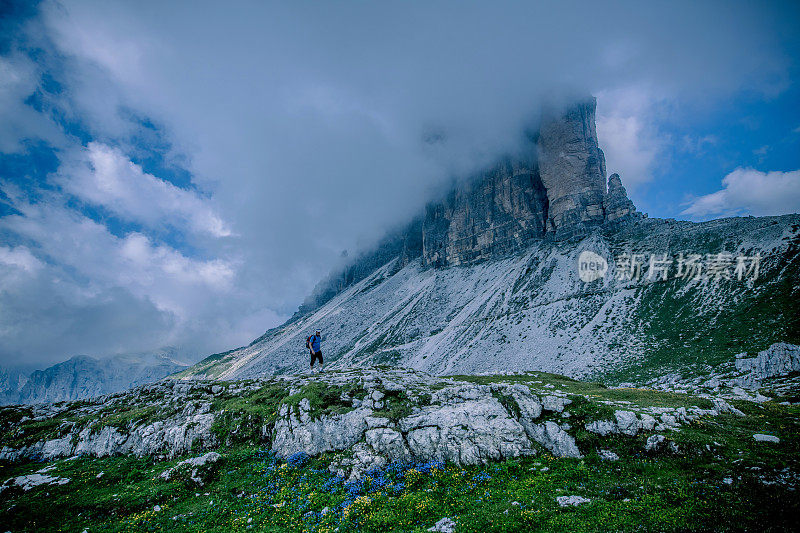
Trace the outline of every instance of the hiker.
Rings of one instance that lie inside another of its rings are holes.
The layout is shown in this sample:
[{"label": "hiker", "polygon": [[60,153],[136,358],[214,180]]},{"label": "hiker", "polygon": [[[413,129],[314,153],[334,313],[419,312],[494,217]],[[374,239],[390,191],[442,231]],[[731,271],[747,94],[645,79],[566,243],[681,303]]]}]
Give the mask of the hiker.
[{"label": "hiker", "polygon": [[313,371],[315,360],[319,359],[319,367],[321,372],[323,368],[323,358],[321,348],[321,333],[318,329],[315,334],[309,337],[306,344],[310,351],[310,368],[313,373]]}]

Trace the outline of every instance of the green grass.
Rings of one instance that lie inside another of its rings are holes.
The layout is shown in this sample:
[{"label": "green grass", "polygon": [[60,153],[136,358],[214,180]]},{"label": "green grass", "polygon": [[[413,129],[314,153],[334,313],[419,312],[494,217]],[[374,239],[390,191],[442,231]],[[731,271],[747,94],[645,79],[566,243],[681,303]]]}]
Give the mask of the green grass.
[{"label": "green grass", "polygon": [[[641,451],[645,436],[603,439],[602,446],[617,451],[623,459],[617,462],[604,462],[590,448],[584,459],[559,459],[545,455],[474,467],[442,466],[368,475],[360,492],[352,495],[327,469],[333,456],[326,455],[294,468],[255,447],[222,448],[224,462],[202,488],[185,478],[166,482],[157,476],[177,462],[130,457],[57,461],[51,474],[73,480],[64,486],[40,486],[27,493],[11,488],[0,495],[0,522],[12,531],[206,531],[246,531],[249,524],[257,531],[424,531],[445,515],[457,520],[459,532],[545,531],[791,531],[800,506],[796,493],[781,486],[761,483],[787,466],[797,468],[797,419],[779,406],[768,406],[763,421],[733,417],[719,420],[719,428],[703,425],[675,434],[684,452],[680,455],[648,456]],[[778,445],[750,444],[752,427],[765,421],[775,424],[785,441]],[[44,464],[0,464],[1,479],[33,472]],[[579,507],[560,508],[555,499],[562,495],[580,495],[592,501]],[[706,439],[720,444],[714,452],[704,452]],[[326,507],[335,509],[322,517],[319,513]],[[722,481],[726,476],[735,480],[730,486]]]},{"label": "green grass", "polygon": [[[366,392],[356,381],[345,385],[334,386],[319,382],[312,382],[302,388],[299,392],[286,398],[283,402],[290,405],[297,406],[302,399],[309,399],[311,409],[310,416],[315,417],[343,414],[352,410],[352,398],[363,399]],[[348,397],[348,400],[342,400],[343,396]]]},{"label": "green grass", "polygon": [[225,391],[218,395],[212,403],[212,411],[219,413],[216,417],[212,426],[212,431],[220,443],[232,444],[248,442],[252,443],[264,440],[264,426],[271,427],[277,418],[280,404],[286,398],[288,393],[284,386],[276,383],[269,383],[254,391],[242,394],[231,394]]},{"label": "green grass", "polygon": [[[537,395],[559,390],[569,395],[569,418],[546,412],[539,421],[552,418],[569,424],[584,459],[559,459],[547,454],[469,467],[448,464],[386,469],[369,473],[359,490],[337,481],[328,468],[338,456],[329,454],[290,465],[263,451],[271,446],[262,428],[273,425],[281,406],[309,398],[313,416],[335,414],[352,407],[342,397],[364,397],[356,381],[336,388],[313,382],[291,397],[282,382],[266,382],[256,389],[233,394],[227,388],[213,397],[212,410],[221,413],[214,426],[223,460],[199,486],[184,474],[166,482],[159,475],[185,457],[167,461],[130,456],[0,464],[0,482],[53,465],[49,475],[70,478],[68,485],[42,485],[27,492],[12,487],[0,492],[0,523],[5,531],[194,531],[343,532],[425,531],[445,515],[457,521],[459,532],[574,531],[793,531],[800,504],[796,491],[800,469],[800,407],[769,403],[731,402],[747,416],[705,416],[664,435],[678,447],[678,453],[643,451],[649,433],[601,437],[583,429],[592,420],[612,419],[615,406],[603,402],[631,401],[630,409],[649,405],[706,407],[701,398],[641,389],[615,389],[544,373],[511,376],[462,376],[466,380],[487,384],[504,381],[527,384]],[[385,408],[374,415],[397,419],[407,415],[414,406],[431,402],[430,394],[385,391]],[[25,435],[55,434],[72,415],[64,413],[54,420],[24,423]],[[149,416],[145,394],[143,406],[129,405],[101,419],[124,424],[137,417]],[[589,504],[564,509],[556,504],[557,496],[578,495],[591,499]],[[0,409],[0,423],[9,425],[30,413],[27,409]],[[780,444],[760,443],[752,438],[756,432],[779,436]],[[614,451],[622,458],[614,463],[600,460],[600,449]],[[512,413],[519,409],[511,397],[495,395]],[[334,511],[320,515],[325,506]]]},{"label": "green grass", "polygon": [[[701,291],[694,289],[681,292],[687,281],[678,279],[655,283],[640,289],[638,295],[642,302],[637,311],[648,346],[640,362],[627,362],[623,367],[604,372],[604,377],[618,382],[645,380],[655,375],[676,371],[686,374],[702,372],[732,360],[736,354],[743,352],[754,354],[777,342],[800,343],[800,286],[796,283],[800,276],[800,254],[795,240],[784,255],[763,257],[761,261],[761,273],[751,289],[737,279],[719,281],[716,300],[706,302]],[[724,248],[719,241],[685,243],[685,250],[703,254],[717,252]]]},{"label": "green grass", "polygon": [[[583,395],[596,400],[618,402],[628,402],[640,407],[684,407],[694,406],[705,409],[712,408],[712,403],[708,399],[685,394],[680,394],[641,388],[619,388],[611,389],[600,383],[579,381],[560,375],[542,372],[531,372],[521,375],[499,375],[479,376],[459,375],[449,376],[456,380],[482,384],[505,383],[520,383],[527,384],[533,392],[542,395],[552,394],[553,391],[558,390],[574,395]],[[545,388],[546,384],[553,385],[553,388]]]},{"label": "green grass", "polygon": [[[396,422],[408,416],[412,413],[412,402],[408,396],[404,391],[384,391],[385,397],[383,398],[384,408],[379,410],[374,410],[374,416],[387,418],[392,421]],[[420,406],[424,402],[429,402],[431,398],[421,398]]]}]

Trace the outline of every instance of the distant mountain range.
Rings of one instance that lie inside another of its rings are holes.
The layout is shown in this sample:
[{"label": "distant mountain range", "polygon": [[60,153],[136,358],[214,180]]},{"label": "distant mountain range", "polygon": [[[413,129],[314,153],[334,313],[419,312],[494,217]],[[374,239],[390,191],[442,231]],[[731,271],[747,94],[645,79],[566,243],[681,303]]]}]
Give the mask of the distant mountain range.
[{"label": "distant mountain range", "polygon": [[148,354],[128,354],[99,359],[83,355],[77,356],[43,370],[34,371],[28,375],[14,369],[0,369],[0,404],[24,404],[65,401],[83,399],[117,392],[140,385],[156,381],[166,376],[186,368],[187,364],[175,359],[175,350],[166,349],[159,352]]}]

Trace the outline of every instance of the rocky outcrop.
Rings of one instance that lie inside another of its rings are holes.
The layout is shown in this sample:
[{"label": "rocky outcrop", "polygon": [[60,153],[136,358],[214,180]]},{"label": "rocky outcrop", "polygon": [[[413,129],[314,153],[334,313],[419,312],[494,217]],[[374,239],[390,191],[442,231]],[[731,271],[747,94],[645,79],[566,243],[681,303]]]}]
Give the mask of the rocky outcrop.
[{"label": "rocky outcrop", "polygon": [[605,205],[606,189],[604,156],[598,145],[595,124],[595,100],[591,99],[563,109],[559,107],[546,108],[537,134],[529,136],[522,154],[506,160],[492,169],[453,189],[444,200],[430,204],[427,208],[423,226],[423,258],[426,265],[438,267],[463,264],[494,257],[523,248],[533,240],[548,238],[563,240],[584,234],[592,227],[606,222]]},{"label": "rocky outcrop", "polygon": [[735,365],[737,370],[746,374],[740,378],[740,385],[748,386],[759,385],[764,379],[788,375],[794,372],[800,372],[800,346],[784,343],[775,343],[765,350],[759,352],[756,357],[748,357],[746,353],[737,355]]},{"label": "rocky outcrop", "polygon": [[64,478],[48,475],[41,470],[36,473],[8,479],[4,484],[0,485],[0,493],[15,486],[26,492],[40,485],[64,485],[70,482],[71,478]]},{"label": "rocky outcrop", "polygon": [[519,249],[532,240],[544,238],[548,209],[547,192],[538,174],[535,159],[528,161],[506,161],[464,186],[454,189],[443,202],[429,204],[422,228],[424,261],[428,265],[437,266],[458,265],[488,258]]},{"label": "rocky outcrop", "polygon": [[565,110],[548,109],[544,112],[537,143],[537,152],[540,178],[547,192],[548,202],[547,230],[558,240],[566,239],[585,233],[587,228],[604,222],[604,199],[606,191],[605,157],[598,145],[595,123],[596,100],[592,99],[569,107]]},{"label": "rocky outcrop", "polygon": [[[28,444],[17,448],[5,445],[0,448],[0,460],[15,460],[21,458],[50,459],[84,455],[99,457],[118,455],[156,456],[170,458],[189,452],[193,447],[206,448],[217,444],[217,439],[211,430],[216,415],[209,412],[210,402],[200,403],[199,407],[192,401],[176,413],[155,421],[129,425],[94,424],[96,415],[113,408],[114,403],[82,407],[80,413],[86,415],[85,424],[66,422],[60,426],[61,436]],[[33,420],[46,420],[52,416],[40,415]],[[169,393],[171,388],[160,387],[163,393]],[[59,415],[63,410],[54,412]]]},{"label": "rocky outcrop", "polygon": [[[250,445],[268,448],[281,458],[334,454],[331,470],[352,479],[371,468],[393,463],[446,462],[462,465],[474,465],[546,451],[556,457],[581,458],[589,449],[581,450],[574,431],[584,429],[602,436],[617,435],[633,437],[643,432],[673,430],[702,416],[714,416],[726,411],[714,409],[637,406],[629,402],[609,420],[586,420],[586,403],[597,399],[570,392],[542,381],[541,375],[495,376],[485,384],[453,378],[438,378],[419,372],[375,368],[240,382],[166,381],[92,401],[73,404],[44,404],[31,407],[8,407],[2,414],[0,460],[39,459],[47,460],[82,455],[101,457],[125,454],[171,458],[194,451],[212,449],[233,438]],[[166,480],[178,474],[200,484],[221,458],[212,452],[180,462],[160,475]],[[585,408],[569,412],[576,403]],[[328,403],[322,404],[321,390]]]},{"label": "rocky outcrop", "polygon": [[641,215],[636,209],[632,201],[628,198],[626,189],[622,184],[619,174],[614,173],[609,177],[608,184],[608,190],[603,203],[605,212],[606,220],[610,222],[617,221],[630,217],[640,217]]},{"label": "rocky outcrop", "polygon": [[[733,360],[716,366],[709,374],[693,377],[685,377],[678,373],[670,373],[651,380],[647,385],[662,390],[701,393],[710,393],[720,395],[726,398],[745,399],[762,402],[772,399],[760,393],[770,394],[789,395],[800,386],[800,345],[778,342],[759,352],[754,357],[746,352],[736,354]],[[721,397],[714,400],[721,410],[741,415],[740,411],[726,402]]]},{"label": "rocky outcrop", "polygon": [[220,454],[216,452],[209,452],[201,456],[194,457],[178,462],[175,466],[164,471],[159,477],[167,481],[176,477],[183,475],[193,482],[199,485],[203,485],[207,476],[208,476],[222,458]]}]

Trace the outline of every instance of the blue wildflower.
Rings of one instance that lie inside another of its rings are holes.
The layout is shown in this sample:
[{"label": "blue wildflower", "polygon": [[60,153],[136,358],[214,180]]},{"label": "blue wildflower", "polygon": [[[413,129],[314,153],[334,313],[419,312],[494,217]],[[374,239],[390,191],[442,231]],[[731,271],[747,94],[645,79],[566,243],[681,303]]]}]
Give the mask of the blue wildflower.
[{"label": "blue wildflower", "polygon": [[287,460],[287,464],[291,467],[300,467],[304,465],[310,458],[308,454],[302,451],[291,455]]}]

